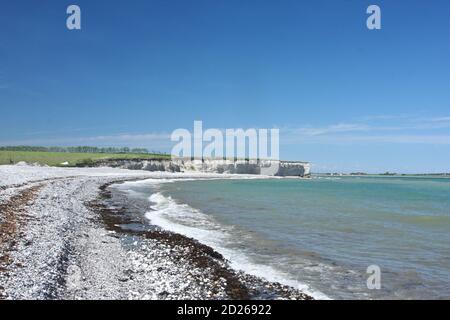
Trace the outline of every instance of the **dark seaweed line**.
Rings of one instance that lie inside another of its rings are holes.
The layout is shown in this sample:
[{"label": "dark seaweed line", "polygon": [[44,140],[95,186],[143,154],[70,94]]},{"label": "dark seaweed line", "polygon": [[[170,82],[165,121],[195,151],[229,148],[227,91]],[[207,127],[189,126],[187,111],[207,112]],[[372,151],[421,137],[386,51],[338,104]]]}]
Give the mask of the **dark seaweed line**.
[{"label": "dark seaweed line", "polygon": [[[226,292],[231,300],[246,300],[254,298],[261,298],[264,294],[258,289],[252,289],[249,285],[255,285],[261,288],[269,286],[278,296],[285,298],[289,298],[295,289],[289,287],[278,283],[272,283],[250,275],[244,275],[235,271],[228,267],[228,261],[219,253],[210,247],[194,239],[175,233],[167,231],[140,231],[121,228],[121,226],[130,223],[128,216],[124,212],[124,208],[120,209],[112,209],[106,206],[105,202],[112,199],[112,194],[109,188],[112,184],[117,184],[132,180],[134,181],[140,179],[129,179],[110,182],[101,186],[98,199],[87,203],[87,206],[99,214],[100,218],[106,229],[124,235],[139,236],[148,239],[153,239],[162,242],[171,246],[179,246],[190,249],[188,256],[184,256],[195,266],[204,269],[209,268],[212,275],[215,280],[222,278],[227,280]],[[296,292],[295,295],[297,299],[304,300],[313,300],[313,298],[307,294]],[[268,297],[272,296],[268,293]]]}]

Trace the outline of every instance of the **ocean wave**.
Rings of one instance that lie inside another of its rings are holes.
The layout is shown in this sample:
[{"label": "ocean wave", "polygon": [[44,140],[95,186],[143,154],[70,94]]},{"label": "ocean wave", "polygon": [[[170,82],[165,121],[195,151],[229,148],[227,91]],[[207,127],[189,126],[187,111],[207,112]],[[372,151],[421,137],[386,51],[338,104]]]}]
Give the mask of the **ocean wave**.
[{"label": "ocean wave", "polygon": [[146,213],[146,217],[153,224],[163,229],[191,237],[213,248],[223,255],[230,263],[231,267],[237,270],[241,270],[252,275],[267,279],[268,281],[277,282],[296,288],[318,299],[329,299],[329,297],[320,292],[311,289],[309,286],[291,278],[288,274],[279,271],[268,265],[257,264],[252,262],[250,258],[244,252],[234,249],[230,249],[227,245],[234,241],[232,234],[232,227],[227,227],[220,224],[215,221],[208,215],[186,204],[180,204],[170,197],[160,192],[156,192],[148,198],[152,203],[151,209],[154,210]]}]

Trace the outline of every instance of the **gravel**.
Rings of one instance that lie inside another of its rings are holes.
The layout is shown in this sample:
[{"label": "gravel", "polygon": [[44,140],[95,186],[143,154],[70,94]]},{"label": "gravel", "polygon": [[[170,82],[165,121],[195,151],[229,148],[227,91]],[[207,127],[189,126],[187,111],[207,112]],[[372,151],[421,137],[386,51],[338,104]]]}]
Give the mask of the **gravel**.
[{"label": "gravel", "polygon": [[[298,291],[232,270],[221,256],[210,248],[183,236],[166,232],[126,232],[106,218],[109,213],[102,205],[99,197],[107,184],[133,179],[158,178],[234,178],[234,176],[194,173],[190,174],[134,171],[106,168],[79,169],[20,166],[0,166],[0,205],[19,208],[18,199],[32,189],[34,194],[28,194],[29,201],[16,213],[23,223],[18,223],[12,240],[5,237],[0,256],[8,257],[0,268],[0,299],[205,299],[256,298],[309,299],[309,297]],[[5,225],[11,217],[0,211],[0,224]]]}]

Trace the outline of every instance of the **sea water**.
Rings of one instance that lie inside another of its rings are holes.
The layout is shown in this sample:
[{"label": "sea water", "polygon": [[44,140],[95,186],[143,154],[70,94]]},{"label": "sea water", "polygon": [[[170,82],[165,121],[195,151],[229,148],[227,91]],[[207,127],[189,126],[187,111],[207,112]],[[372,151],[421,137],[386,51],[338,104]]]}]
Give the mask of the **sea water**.
[{"label": "sea water", "polygon": [[[257,179],[184,181],[129,183],[124,186],[149,200],[151,208],[145,215],[151,223],[162,228],[187,235],[213,247],[227,258],[233,267],[264,278],[297,287],[318,298],[347,299],[450,299],[450,179],[426,177],[369,177],[315,177],[311,179]],[[378,266],[381,271],[381,288],[377,290],[367,288],[367,268],[372,265]]]}]

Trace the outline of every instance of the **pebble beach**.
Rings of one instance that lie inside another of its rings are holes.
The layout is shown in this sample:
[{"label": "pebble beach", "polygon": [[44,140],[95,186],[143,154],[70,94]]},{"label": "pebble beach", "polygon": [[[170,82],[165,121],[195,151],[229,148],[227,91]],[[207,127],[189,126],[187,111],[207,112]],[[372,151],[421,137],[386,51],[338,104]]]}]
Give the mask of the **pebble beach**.
[{"label": "pebble beach", "polygon": [[121,207],[112,206],[109,186],[131,180],[150,179],[195,179],[238,178],[234,176],[198,173],[175,173],[151,172],[106,168],[52,168],[21,164],[13,166],[0,166],[0,299],[21,299],[44,300],[49,299],[80,300],[114,299],[130,300],[246,299],[313,299],[306,294],[293,288],[259,278],[231,268],[228,261],[211,248],[193,239],[166,230],[154,229],[131,230],[122,227],[129,222]]}]

